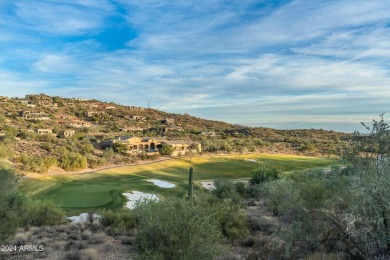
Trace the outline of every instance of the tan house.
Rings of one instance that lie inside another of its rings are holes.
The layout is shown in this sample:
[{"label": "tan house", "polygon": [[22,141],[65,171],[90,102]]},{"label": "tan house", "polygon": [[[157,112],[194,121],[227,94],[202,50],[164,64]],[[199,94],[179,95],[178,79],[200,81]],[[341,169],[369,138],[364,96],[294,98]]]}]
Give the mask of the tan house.
[{"label": "tan house", "polygon": [[213,131],[204,131],[200,133],[202,134],[200,135],[210,136],[211,137],[215,137],[216,135],[217,134]]},{"label": "tan house", "polygon": [[201,152],[201,144],[196,142],[191,141],[175,140],[169,141],[162,137],[147,137],[125,136],[117,137],[111,140],[111,144],[118,143],[124,144],[128,146],[128,153],[133,154],[138,154],[142,152],[146,152],[151,153],[159,152],[163,145],[168,145],[173,148],[172,156],[184,155],[190,151],[195,153],[197,152]]},{"label": "tan house", "polygon": [[202,152],[201,151],[201,144],[197,142],[188,141],[178,140],[174,140],[172,141],[165,141],[164,144],[168,145],[172,148],[173,148],[172,156],[179,156],[184,155],[189,152],[198,153]]},{"label": "tan house", "polygon": [[78,128],[83,128],[83,127],[87,128],[91,128],[93,126],[91,122],[76,120],[74,120],[70,122],[69,121],[68,126]]},{"label": "tan house", "polygon": [[124,144],[128,146],[128,153],[132,153],[137,154],[141,152],[158,152],[162,147],[163,141],[167,140],[166,139],[161,137],[147,137],[125,136],[120,136],[122,137],[117,137],[112,140],[112,143],[119,143]]},{"label": "tan house", "polygon": [[108,106],[104,105],[100,107],[103,109],[109,110],[113,110],[117,107],[113,106]]},{"label": "tan house", "polygon": [[74,130],[65,130],[60,134],[64,137],[71,137],[77,132]]},{"label": "tan house", "polygon": [[170,132],[181,132],[185,130],[180,126],[172,126],[170,127],[165,127],[164,130],[165,133]]},{"label": "tan house", "polygon": [[143,121],[147,118],[142,116],[136,115],[131,115],[127,117],[125,117],[131,120],[138,121]]},{"label": "tan house", "polygon": [[37,133],[39,134],[43,134],[41,135],[46,134],[53,134],[52,129],[37,129]]},{"label": "tan house", "polygon": [[43,117],[45,117],[45,113],[43,112],[26,111],[24,110],[19,112],[19,116],[23,118],[24,119],[39,119]]},{"label": "tan house", "polygon": [[138,107],[133,106],[129,107],[131,109],[129,110],[138,111],[142,111],[145,109],[142,107]]},{"label": "tan house", "polygon": [[90,110],[85,112],[84,111],[84,116],[89,117],[91,117],[97,115],[104,115],[105,113],[104,111]]},{"label": "tan house", "polygon": [[147,130],[147,128],[139,128],[133,127],[135,128],[126,128],[120,129],[124,132],[129,133],[141,133],[145,130]]}]

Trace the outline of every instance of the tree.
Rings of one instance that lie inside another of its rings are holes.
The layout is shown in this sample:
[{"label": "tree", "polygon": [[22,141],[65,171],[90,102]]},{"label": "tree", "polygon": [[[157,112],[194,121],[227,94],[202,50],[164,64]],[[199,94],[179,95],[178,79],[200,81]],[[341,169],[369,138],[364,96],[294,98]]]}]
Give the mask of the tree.
[{"label": "tree", "polygon": [[350,236],[360,245],[360,251],[363,256],[370,256],[375,255],[379,257],[390,256],[390,186],[390,135],[389,124],[384,121],[384,115],[380,114],[380,120],[373,120],[372,126],[362,124],[370,133],[365,136],[356,132],[348,150],[344,152],[343,157],[352,169],[351,186],[351,192],[355,199],[352,202],[350,215],[359,220],[359,226],[352,225],[353,229],[349,229]]},{"label": "tree", "polygon": [[114,143],[114,148],[113,148],[115,152],[122,154],[125,154],[128,150],[128,146],[126,144],[120,143]]},{"label": "tree", "polygon": [[174,149],[170,146],[166,144],[164,144],[161,149],[160,152],[161,155],[171,155],[173,153]]}]

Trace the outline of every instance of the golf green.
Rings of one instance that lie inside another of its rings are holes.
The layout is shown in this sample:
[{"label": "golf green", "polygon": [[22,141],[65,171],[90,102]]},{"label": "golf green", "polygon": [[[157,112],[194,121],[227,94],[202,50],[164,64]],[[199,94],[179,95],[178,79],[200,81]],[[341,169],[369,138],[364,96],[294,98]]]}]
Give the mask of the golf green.
[{"label": "golf green", "polygon": [[116,189],[113,187],[108,185],[94,184],[84,184],[80,184],[70,185],[57,189],[53,194],[48,196],[61,207],[70,208],[79,208],[100,207],[108,204],[112,202],[113,198],[112,197],[113,191]]}]

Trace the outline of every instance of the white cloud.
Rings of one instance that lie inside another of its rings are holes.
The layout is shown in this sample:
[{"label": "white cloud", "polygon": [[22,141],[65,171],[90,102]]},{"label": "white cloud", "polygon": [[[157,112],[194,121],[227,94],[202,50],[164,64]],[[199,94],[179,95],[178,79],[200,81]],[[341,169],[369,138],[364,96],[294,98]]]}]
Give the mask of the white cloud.
[{"label": "white cloud", "polygon": [[77,73],[75,72],[82,68],[81,67],[76,65],[76,62],[69,56],[53,54],[48,54],[50,55],[45,55],[42,59],[35,63],[33,64],[34,68],[42,72],[59,73],[65,74],[68,73]]}]

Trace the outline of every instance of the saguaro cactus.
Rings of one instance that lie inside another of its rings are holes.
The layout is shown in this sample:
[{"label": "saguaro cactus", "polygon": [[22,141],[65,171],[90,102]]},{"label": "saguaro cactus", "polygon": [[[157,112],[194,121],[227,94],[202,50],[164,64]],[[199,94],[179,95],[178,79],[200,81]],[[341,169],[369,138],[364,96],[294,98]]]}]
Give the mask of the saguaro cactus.
[{"label": "saguaro cactus", "polygon": [[191,201],[191,205],[193,205],[194,198],[193,191],[193,167],[190,167],[189,176],[189,182],[188,195],[188,199],[192,200]]}]

